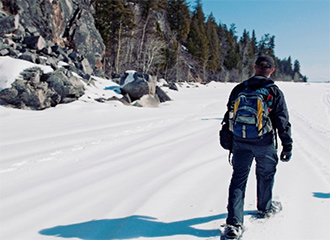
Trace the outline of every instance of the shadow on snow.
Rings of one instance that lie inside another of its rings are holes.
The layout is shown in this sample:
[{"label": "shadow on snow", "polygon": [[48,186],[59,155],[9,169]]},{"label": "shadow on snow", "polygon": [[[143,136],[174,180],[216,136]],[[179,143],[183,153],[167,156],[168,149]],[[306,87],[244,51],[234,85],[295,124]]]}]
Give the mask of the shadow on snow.
[{"label": "shadow on snow", "polygon": [[330,198],[330,193],[325,193],[317,192],[313,192],[313,196],[317,198],[327,199]]},{"label": "shadow on snow", "polygon": [[[92,221],[62,226],[58,226],[51,228],[41,230],[39,233],[43,235],[60,237],[65,238],[77,238],[85,240],[90,239],[98,240],[135,239],[141,237],[166,237],[178,235],[186,235],[203,238],[220,236],[222,234],[219,228],[215,229],[199,229],[192,226],[210,222],[216,220],[225,219],[228,214],[220,214],[207,217],[203,217],[179,221],[173,222],[161,222],[152,217],[135,215],[123,218],[98,220],[92,220]],[[254,215],[257,211],[245,211],[243,215]]]},{"label": "shadow on snow", "polygon": [[162,237],[178,235],[187,235],[204,238],[209,237],[220,236],[221,233],[219,229],[210,229],[212,230],[194,228],[193,225],[201,224],[221,219],[226,218],[227,214],[216,215],[207,217],[203,217],[167,223],[158,221],[157,219],[152,217],[135,215],[123,218],[114,219],[94,220],[86,222],[63,226],[58,226],[51,228],[41,230],[39,233],[43,235],[53,236],[65,238],[96,239],[112,240],[113,239],[135,239],[141,237]]}]

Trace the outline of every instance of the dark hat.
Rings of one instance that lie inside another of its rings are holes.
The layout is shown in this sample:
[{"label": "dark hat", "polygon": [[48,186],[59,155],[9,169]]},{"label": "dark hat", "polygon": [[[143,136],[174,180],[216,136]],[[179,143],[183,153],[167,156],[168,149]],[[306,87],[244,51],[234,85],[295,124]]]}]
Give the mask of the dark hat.
[{"label": "dark hat", "polygon": [[256,61],[255,64],[261,68],[265,69],[268,68],[274,68],[275,65],[274,62],[273,58],[269,57],[271,56],[259,56]]}]

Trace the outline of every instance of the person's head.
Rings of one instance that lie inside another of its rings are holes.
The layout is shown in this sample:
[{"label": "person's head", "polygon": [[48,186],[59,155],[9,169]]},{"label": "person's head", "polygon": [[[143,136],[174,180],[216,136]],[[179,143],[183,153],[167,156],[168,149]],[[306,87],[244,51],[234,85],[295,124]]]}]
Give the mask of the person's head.
[{"label": "person's head", "polygon": [[256,61],[255,64],[254,68],[256,76],[257,75],[261,75],[267,77],[268,79],[275,70],[275,66],[273,58],[272,58],[268,56],[259,56]]}]

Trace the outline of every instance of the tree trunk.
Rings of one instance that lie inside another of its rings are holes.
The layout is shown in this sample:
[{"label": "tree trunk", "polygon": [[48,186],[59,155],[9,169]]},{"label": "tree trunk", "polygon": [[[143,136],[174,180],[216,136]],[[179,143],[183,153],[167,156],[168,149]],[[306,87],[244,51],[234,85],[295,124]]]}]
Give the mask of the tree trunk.
[{"label": "tree trunk", "polygon": [[118,36],[117,51],[115,63],[115,72],[118,73],[120,72],[119,65],[120,56],[121,48],[121,35],[122,29],[122,25],[121,21],[119,25]]}]

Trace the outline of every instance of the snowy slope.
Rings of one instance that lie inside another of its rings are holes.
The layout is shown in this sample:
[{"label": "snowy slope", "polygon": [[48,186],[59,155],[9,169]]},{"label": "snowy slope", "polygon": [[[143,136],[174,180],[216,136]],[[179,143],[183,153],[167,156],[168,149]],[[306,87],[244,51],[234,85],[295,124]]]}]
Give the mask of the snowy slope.
[{"label": "snowy slope", "polygon": [[[0,239],[109,239],[167,239],[171,240],[220,239],[219,225],[225,222],[228,186],[231,174],[231,167],[227,161],[227,152],[219,147],[218,132],[228,96],[234,84],[212,83],[206,86],[191,87],[183,86],[178,92],[169,90],[169,94],[174,101],[164,103],[155,109],[128,107],[118,102],[97,103],[86,95],[76,102],[41,111],[25,111],[0,107],[1,130],[0,139],[0,198]],[[263,222],[251,221],[248,211],[255,209],[255,177],[252,169],[246,195],[245,239],[330,239],[330,163],[330,84],[312,84],[278,83],[286,96],[293,128],[294,148],[292,162],[279,164],[274,191],[275,199],[282,201],[284,210],[275,217]],[[113,82],[100,80],[86,92],[89,96],[116,95],[112,92],[101,90]]]}]

